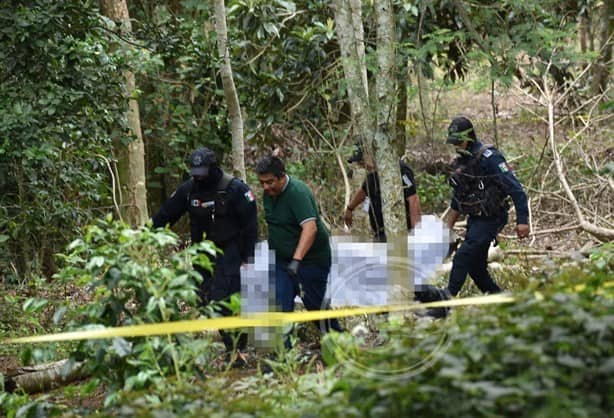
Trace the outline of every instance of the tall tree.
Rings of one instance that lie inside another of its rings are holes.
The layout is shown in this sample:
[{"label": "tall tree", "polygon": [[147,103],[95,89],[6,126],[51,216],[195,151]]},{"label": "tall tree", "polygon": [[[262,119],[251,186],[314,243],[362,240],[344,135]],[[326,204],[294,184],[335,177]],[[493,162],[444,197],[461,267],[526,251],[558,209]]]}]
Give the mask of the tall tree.
[{"label": "tall tree", "polygon": [[244,147],[243,120],[241,112],[240,104],[233,77],[228,44],[228,36],[226,22],[226,13],[224,0],[215,0],[215,22],[217,37],[217,43],[219,55],[222,60],[220,65],[220,69],[226,103],[231,121],[232,149],[233,168],[236,175],[245,180],[246,176],[245,168]]},{"label": "tall tree", "polygon": [[377,23],[377,49],[376,102],[376,123],[375,140],[376,158],[381,188],[383,213],[387,222],[386,232],[391,236],[403,233],[406,229],[403,216],[404,206],[399,179],[399,157],[392,145],[396,131],[396,97],[397,89],[395,59],[396,36],[392,2],[388,0],[377,0],[375,4],[375,12]]},{"label": "tall tree", "polygon": [[360,7],[356,7],[355,2],[347,0],[335,0],[333,3],[337,37],[340,48],[342,62],[352,117],[352,121],[360,135],[366,150],[370,150],[374,133],[374,120],[369,110],[368,85],[366,75],[366,66],[364,54],[364,33]]},{"label": "tall tree", "polygon": [[606,92],[610,77],[612,65],[612,51],[614,47],[614,2],[610,1],[602,1],[598,3],[597,11],[599,18],[598,30],[599,46],[599,58],[597,59],[592,82],[592,90],[595,95],[601,94]]},{"label": "tall tree", "polygon": [[396,88],[397,84],[395,67],[396,55],[396,33],[392,2],[388,0],[379,0],[374,2],[377,35],[376,46],[377,72],[375,78],[375,99],[370,101],[368,79],[364,77],[366,73],[365,44],[363,25],[360,16],[360,2],[336,0],[334,4],[335,18],[344,71],[348,85],[348,94],[351,107],[352,118],[363,144],[364,151],[369,154],[375,151],[374,155],[379,181],[385,232],[390,244],[387,249],[388,257],[388,276],[392,291],[389,299],[398,303],[409,293],[397,290],[407,288],[408,283],[407,256],[407,239],[405,223],[402,217],[404,210],[403,195],[399,178],[399,157],[391,143],[395,139],[396,117]]},{"label": "tall tree", "polygon": [[[128,143],[122,138],[115,138],[114,148],[118,166],[120,189],[126,200],[120,208],[120,214],[124,220],[133,225],[142,225],[148,220],[147,197],[145,173],[144,143],[141,128],[138,102],[135,97],[136,89],[135,75],[131,70],[124,71],[126,91],[129,104],[127,116],[128,126],[132,137]],[[132,27],[127,6],[126,0],[101,0],[100,4],[103,14],[119,24],[120,33],[122,37],[129,37],[132,31]]]},{"label": "tall tree", "polygon": [[361,19],[360,3],[352,0],[335,0],[333,4],[337,33],[345,76],[353,123],[358,132],[366,152],[371,153],[375,148],[375,158],[380,182],[386,233],[388,237],[392,237],[404,230],[402,214],[403,210],[402,194],[399,179],[398,156],[391,142],[395,138],[396,112],[395,26],[392,2],[385,0],[375,1],[375,8],[377,35],[376,49],[377,71],[375,83],[375,100],[369,101],[369,88],[366,76],[365,42],[363,25]]}]

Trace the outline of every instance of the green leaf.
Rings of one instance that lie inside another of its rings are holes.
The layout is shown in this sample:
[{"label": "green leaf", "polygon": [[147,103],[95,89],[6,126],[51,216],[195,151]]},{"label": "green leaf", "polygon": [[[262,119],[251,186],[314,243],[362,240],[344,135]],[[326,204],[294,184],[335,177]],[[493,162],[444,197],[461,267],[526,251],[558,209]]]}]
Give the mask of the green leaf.
[{"label": "green leaf", "polygon": [[35,298],[28,298],[25,303],[24,301],[23,307],[23,311],[26,313],[34,313],[40,311],[43,307],[47,306],[49,302],[47,299]]},{"label": "green leaf", "polygon": [[121,357],[125,357],[131,353],[132,351],[132,343],[131,343],[123,338],[119,337],[113,339],[113,343],[112,345],[115,352]]},{"label": "green leaf", "polygon": [[105,262],[105,258],[101,256],[96,256],[90,259],[90,260],[85,267],[87,270],[91,270],[94,268],[99,268],[103,266]]},{"label": "green leaf", "polygon": [[57,325],[58,325],[63,318],[67,310],[67,307],[65,306],[61,306],[54,312],[53,319],[53,323]]}]

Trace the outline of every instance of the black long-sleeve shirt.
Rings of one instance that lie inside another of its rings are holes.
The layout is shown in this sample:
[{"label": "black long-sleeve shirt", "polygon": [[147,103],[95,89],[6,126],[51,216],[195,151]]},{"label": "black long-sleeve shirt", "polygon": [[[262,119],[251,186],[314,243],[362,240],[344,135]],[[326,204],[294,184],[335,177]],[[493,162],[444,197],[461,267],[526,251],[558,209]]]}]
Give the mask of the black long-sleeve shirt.
[{"label": "black long-sleeve shirt", "polygon": [[[205,233],[209,237],[214,235],[211,230],[215,222],[222,222],[220,218],[216,219],[199,211],[201,207],[205,207],[208,202],[202,202],[198,197],[204,193],[214,194],[217,184],[213,188],[190,179],[179,186],[164,203],[152,219],[154,228],[176,223],[188,211],[190,215],[191,237],[193,242],[201,242]],[[255,197],[249,186],[238,179],[233,178],[226,189],[228,206],[228,213],[225,217],[225,222],[229,222],[230,227],[240,230],[236,238],[239,242],[241,249],[241,257],[243,262],[247,262],[249,257],[253,257],[258,233],[257,211]],[[213,237],[213,242],[220,247],[225,243],[217,242]]]}]

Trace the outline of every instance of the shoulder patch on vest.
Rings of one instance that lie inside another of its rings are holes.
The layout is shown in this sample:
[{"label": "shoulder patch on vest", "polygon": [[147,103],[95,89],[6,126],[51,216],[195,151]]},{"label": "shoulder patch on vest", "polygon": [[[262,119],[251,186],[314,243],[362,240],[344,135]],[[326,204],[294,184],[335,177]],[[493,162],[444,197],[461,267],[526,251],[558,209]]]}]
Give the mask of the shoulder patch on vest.
[{"label": "shoulder patch on vest", "polygon": [[255,197],[252,191],[250,190],[248,190],[248,191],[244,193],[244,195],[247,201],[250,202],[250,203],[255,201]]},{"label": "shoulder patch on vest", "polygon": [[489,149],[487,149],[483,152],[483,156],[486,158],[488,158],[492,156],[493,155],[493,151]]},{"label": "shoulder patch on vest", "polygon": [[506,173],[506,172],[510,171],[510,168],[507,162],[501,162],[498,166],[500,170],[502,173]]}]

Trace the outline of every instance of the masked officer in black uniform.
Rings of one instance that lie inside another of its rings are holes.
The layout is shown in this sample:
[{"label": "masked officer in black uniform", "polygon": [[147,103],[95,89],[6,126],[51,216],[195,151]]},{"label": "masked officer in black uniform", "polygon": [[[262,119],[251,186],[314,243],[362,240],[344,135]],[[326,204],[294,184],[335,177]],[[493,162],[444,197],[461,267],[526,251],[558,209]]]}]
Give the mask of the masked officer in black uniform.
[{"label": "masked officer in black uniform", "polygon": [[519,238],[527,237],[529,233],[527,196],[512,170],[501,153],[491,145],[484,145],[477,139],[474,128],[469,119],[460,116],[453,119],[448,129],[448,137],[446,143],[454,145],[458,155],[455,161],[454,170],[449,180],[453,190],[450,213],[447,224],[451,231],[460,214],[468,215],[465,239],[453,258],[453,264],[448,286],[448,292],[455,297],[461,289],[468,273],[482,292],[497,293],[501,290],[492,278],[487,269],[488,248],[507,222],[509,205],[506,197],[511,196],[516,210],[516,231]]},{"label": "masked officer in black uniform", "polygon": [[[191,238],[194,243],[200,242],[205,238],[214,242],[224,252],[215,256],[215,268],[212,274],[198,266],[194,266],[204,278],[198,293],[204,306],[211,301],[222,301],[241,290],[240,269],[253,256],[257,239],[257,211],[254,195],[248,186],[240,180],[224,173],[218,165],[215,153],[207,148],[199,148],[190,155],[190,174],[192,178],[181,184],[153,217],[153,227],[163,227],[167,224],[174,224],[184,213],[189,212],[191,228]],[[229,352],[234,346],[234,339],[231,334],[220,331],[224,344]],[[244,349],[247,341],[247,334],[240,334],[237,343],[237,349]],[[222,315],[227,316],[232,313],[226,308],[219,308]]]}]

